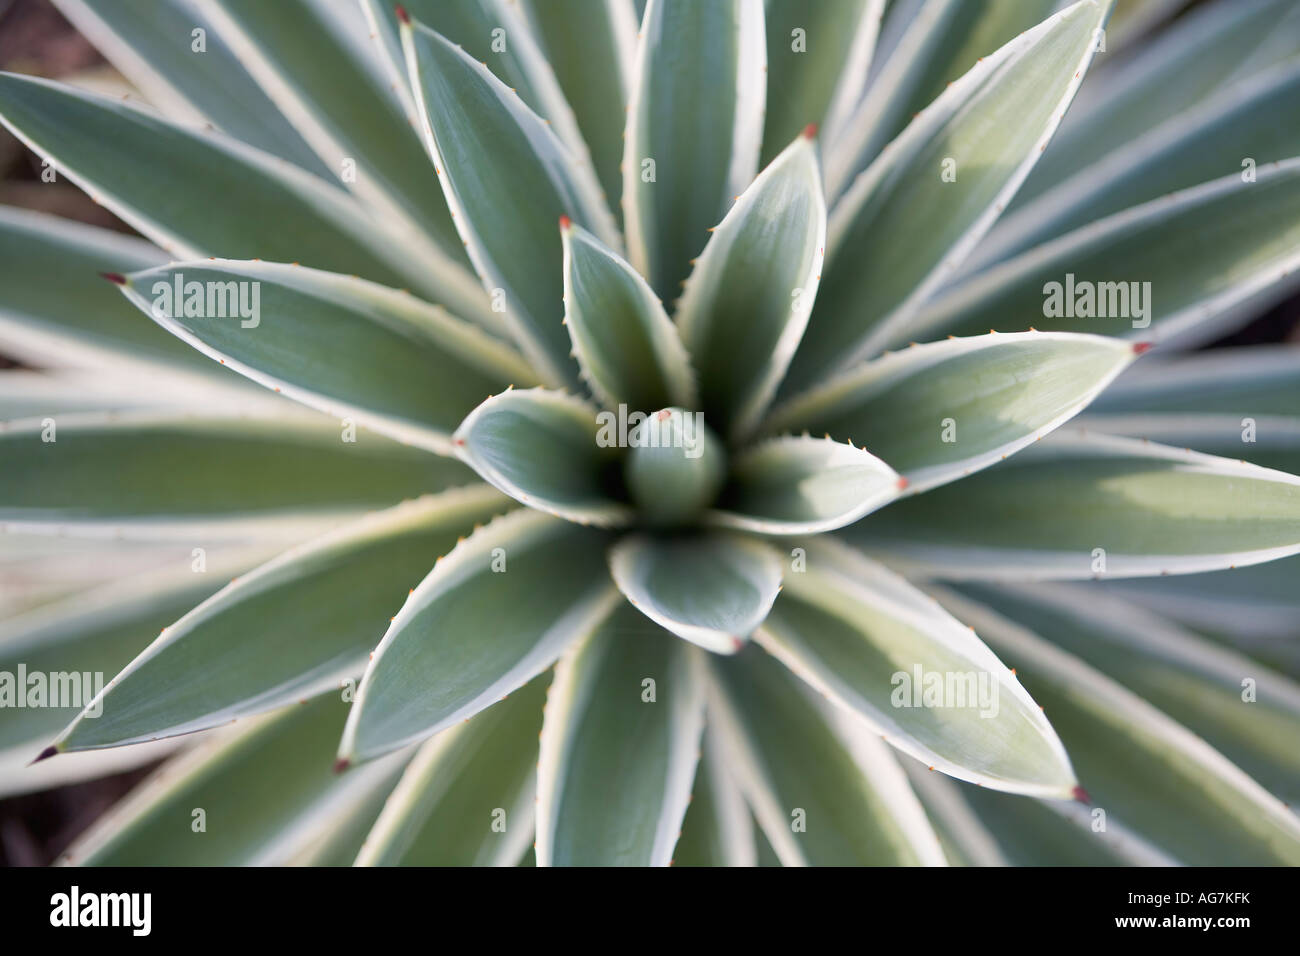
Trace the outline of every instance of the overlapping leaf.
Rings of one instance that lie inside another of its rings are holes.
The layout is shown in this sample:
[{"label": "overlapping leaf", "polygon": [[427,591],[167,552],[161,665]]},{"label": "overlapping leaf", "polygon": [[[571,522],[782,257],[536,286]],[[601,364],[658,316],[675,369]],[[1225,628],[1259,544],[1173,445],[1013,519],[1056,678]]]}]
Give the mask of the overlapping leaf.
[{"label": "overlapping leaf", "polygon": [[624,602],[587,638],[562,658],[548,696],[538,768],[537,865],[668,865],[690,797],[703,727],[703,679],[700,653],[648,621]]}]

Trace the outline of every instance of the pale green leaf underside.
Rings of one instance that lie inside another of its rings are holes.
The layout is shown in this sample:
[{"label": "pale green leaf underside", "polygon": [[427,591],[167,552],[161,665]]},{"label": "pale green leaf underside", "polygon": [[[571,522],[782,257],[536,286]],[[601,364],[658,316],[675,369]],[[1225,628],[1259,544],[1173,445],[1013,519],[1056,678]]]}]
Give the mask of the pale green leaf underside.
[{"label": "pale green leaf underside", "polygon": [[[55,741],[60,751],[115,746],[208,728],[328,690],[359,676],[392,616],[441,555],[451,550],[459,538],[510,506],[507,498],[481,485],[416,500],[372,515],[305,544],[232,581],[226,588],[182,617],[168,620],[160,636],[109,683],[102,696],[92,703],[98,715],[80,717]],[[334,600],[344,593],[352,596],[344,602]]]},{"label": "pale green leaf underside", "polygon": [[830,222],[825,276],[804,342],[791,367],[790,387],[807,387],[828,369],[841,369],[872,355],[902,326],[987,230],[1038,157],[1073,96],[1092,57],[1096,31],[1110,4],[1083,0],[1013,40],[972,68],[920,115],[863,174],[835,208]]},{"label": "pale green leaf underside", "polygon": [[1191,354],[1163,356],[1158,353],[1133,368],[1110,386],[1089,409],[1090,413],[1193,413],[1250,416],[1280,416],[1300,418],[1300,344],[1271,344],[1204,351]]},{"label": "pale green leaf underside", "polygon": [[[296,704],[204,741],[196,748],[160,769],[77,840],[58,861],[74,865],[113,866],[205,866],[284,865],[340,828],[360,799],[390,789],[410,755],[407,751],[376,762],[353,775],[338,776],[331,772],[331,757],[349,707],[337,694],[326,694],[304,704]],[[205,831],[194,830],[196,807],[204,810]]]},{"label": "pale green leaf underside", "polygon": [[784,865],[912,865],[943,860],[927,824],[899,819],[897,796],[884,793],[860,761],[864,750],[852,738],[855,727],[837,733],[837,716],[816,701],[783,666],[754,647],[732,658],[711,658],[710,722],[719,722],[719,731],[745,796],[777,856]]},{"label": "pale green leaf underside", "polygon": [[912,326],[893,338],[895,346],[909,337],[975,334],[993,329],[1016,332],[1029,328],[1115,335],[1138,341],[1201,340],[1214,334],[1213,320],[1248,297],[1284,279],[1300,265],[1300,159],[1290,159],[1258,168],[1256,181],[1244,183],[1237,173],[1102,219],[991,268],[923,307]]},{"label": "pale green leaf underside", "polygon": [[[1172,117],[1176,117],[1217,92],[1260,73],[1300,51],[1299,10],[1288,0],[1258,0],[1249,4],[1228,1],[1198,5],[1161,32],[1144,39],[1142,56],[1117,59],[1084,90],[1038,165],[1018,195],[1014,209],[1106,157]],[[1108,40],[1113,44],[1117,14],[1108,25]]]},{"label": "pale green leaf underside", "polygon": [[[976,634],[906,582],[848,548],[829,542],[807,543],[807,571],[788,575],[782,595],[755,640],[833,701],[858,713],[894,746],[945,773],[1000,790],[1041,796],[1068,797],[1076,783],[1067,757],[1050,725],[1014,676],[980,640]],[[931,697],[936,674],[944,695]]]},{"label": "pale green leaf underside", "polygon": [[[49,595],[37,605],[18,612],[7,606],[0,630],[0,671],[17,676],[21,665],[28,674],[88,674],[93,676],[65,706],[51,706],[47,696],[40,706],[9,707],[0,729],[0,763],[6,770],[0,790],[25,789],[26,767],[98,690],[93,675],[102,675],[105,681],[127,664],[160,630],[220,588],[233,575],[242,573],[274,552],[266,547],[209,548],[205,552],[204,573],[196,573],[190,548],[174,549],[160,562],[156,557],[145,570],[134,570],[120,543],[113,552],[117,570],[111,580],[83,588],[71,574],[79,554],[65,550],[56,563],[38,562],[34,547],[26,547],[22,565],[0,567],[6,593],[22,576],[22,568],[47,575],[62,572],[69,577],[66,593]],[[106,561],[102,549],[87,556],[90,561]],[[31,768],[36,772],[62,761]]]},{"label": "pale green leaf underside", "polygon": [[758,849],[752,816],[719,742],[716,725],[706,724],[701,756],[696,772],[690,805],[682,824],[682,832],[674,851],[672,866],[719,866],[752,867],[758,865]]},{"label": "pale green leaf underside", "polygon": [[544,673],[468,721],[445,730],[421,746],[392,791],[356,859],[357,866],[514,866],[532,843],[538,739],[550,676]]},{"label": "pale green leaf underside", "polygon": [[[0,73],[0,117],[22,140],[91,195],[174,255],[191,258],[214,255],[232,258],[301,262],[305,265],[364,277],[394,287],[409,286],[434,301],[468,313],[483,306],[457,296],[430,278],[428,268],[403,245],[386,235],[345,192],[286,162],[213,131],[192,130],[171,123],[137,107],[49,81]],[[195,201],[196,182],[210,201]]]},{"label": "pale green leaf underside", "polygon": [[1300,825],[1294,813],[1207,743],[1133,693],[1059,647],[973,601],[941,590],[944,605],[976,625],[1001,657],[1014,664],[1059,731],[1092,800],[1183,863],[1226,865],[1296,864],[1300,859]]},{"label": "pale green leaf underside", "polygon": [[344,430],[326,420],[204,417],[177,413],[142,413],[121,415],[93,413],[56,419],[51,432],[40,420],[12,423],[0,430],[0,455],[6,463],[0,475],[0,520],[58,525],[99,524],[110,522],[231,519],[243,516],[345,512],[380,506],[472,481],[473,474],[457,461],[431,455],[361,431],[354,442],[344,441]]},{"label": "pale green leaf underside", "polygon": [[703,726],[702,663],[693,649],[622,603],[593,634],[561,659],[547,701],[538,770],[537,865],[665,866],[670,862],[691,793]]},{"label": "pale green leaf underside", "polygon": [[564,288],[565,322],[585,381],[603,405],[612,408],[624,403],[631,411],[652,412],[670,406],[695,406],[696,389],[690,360],[662,304],[638,272],[587,230],[571,225],[561,228],[564,250]]},{"label": "pale green leaf underside", "polygon": [[1300,54],[1294,54],[1268,70],[1220,90],[1190,110],[1166,120],[1097,163],[1091,164],[1064,181],[1054,181],[1051,189],[1007,216],[968,265],[977,270],[1100,218],[1233,172],[1240,176],[1248,157],[1256,168],[1300,154],[1300,126],[1276,120],[1289,112],[1300,92]]},{"label": "pale green leaf underside", "polygon": [[763,9],[761,0],[701,0],[689,4],[649,0],[641,26],[624,139],[622,201],[631,263],[644,275],[661,300],[673,302],[690,270],[690,260],[704,248],[708,233],[754,176],[759,155],[766,84]]},{"label": "pale green leaf underside", "polygon": [[597,411],[582,400],[563,393],[535,389],[507,391],[480,404],[456,430],[453,441],[458,454],[485,480],[527,506],[585,524],[608,525],[625,523],[631,516],[631,508],[611,496],[610,487],[617,478],[618,448],[599,444]]},{"label": "pale green leaf underside", "polygon": [[[55,6],[157,107],[176,122],[208,122],[237,139],[285,159],[317,175],[325,177],[331,173],[297,133],[264,91],[240,64],[225,41],[190,0],[55,0]],[[205,30],[203,55],[194,51],[194,29]]]},{"label": "pale green leaf underside", "polygon": [[1056,428],[1085,407],[1136,356],[1129,345],[1097,336],[1026,333],[940,341],[892,353],[857,367],[776,409],[764,426],[768,432],[806,431],[855,444],[870,451],[908,479],[912,494],[954,480],[1007,457]]},{"label": "pale green leaf underside", "polygon": [[22,209],[0,205],[0,347],[12,357],[46,365],[106,365],[128,356],[203,369],[207,364],[189,348],[160,332],[112,293],[99,273],[132,271],[164,264],[167,254],[145,242],[115,233]]},{"label": "pale green leaf underside", "polygon": [[904,482],[889,465],[862,449],[807,435],[770,438],[736,456],[729,481],[716,507],[705,518],[711,524],[767,535],[781,535],[815,533],[843,527],[899,497]]},{"label": "pale green leaf underside", "polygon": [[609,582],[604,563],[604,535],[535,511],[522,511],[495,520],[468,537],[436,564],[395,616],[367,667],[340,749],[341,760],[365,759],[429,736],[480,711],[551,665],[564,649],[599,625],[620,597]]},{"label": "pale green leaf underside", "polygon": [[[1300,685],[1243,654],[1226,649],[1117,597],[1100,594],[1097,587],[1066,585],[988,585],[969,582],[958,590],[1039,634],[1050,634],[1053,643],[1109,676],[1204,739],[1289,806],[1300,800],[1300,756],[1293,744],[1300,736]],[[1248,685],[1255,694],[1250,700],[1243,691]]]},{"label": "pale green leaf underside", "polygon": [[1247,464],[1131,439],[1092,434],[1070,426],[1002,464],[954,484],[902,501],[844,534],[868,550],[888,552],[892,565],[963,579],[1078,578],[1186,573],[1253,564],[1300,552],[1300,478]]},{"label": "pale green leaf underside", "polygon": [[728,654],[738,651],[767,615],[781,586],[782,562],[779,552],[765,544],[734,535],[716,532],[701,536],[657,537],[638,535],[623,538],[610,552],[610,569],[615,582],[634,607],[651,620],[682,638],[713,652]]},{"label": "pale green leaf underside", "polygon": [[261,384],[328,413],[355,421],[399,440],[441,454],[451,454],[450,433],[484,397],[510,386],[537,384],[528,365],[512,348],[439,308],[403,293],[344,275],[287,265],[219,260],[175,264],[130,275],[122,292],[154,321],[189,344]]},{"label": "pale green leaf underside", "polygon": [[608,205],[617,210],[622,190],[622,140],[639,20],[629,0],[528,0],[525,9],[567,101],[572,107],[579,128],[587,144]]},{"label": "pale green leaf underside", "polygon": [[809,124],[818,124],[828,142],[833,140],[867,86],[867,79],[885,0],[843,0],[839,2],[809,4],[804,0],[767,0],[765,7],[767,50],[767,93],[765,105],[763,148],[760,166],[765,166]]},{"label": "pale green leaf underside", "polygon": [[[873,62],[873,77],[847,121],[841,143],[830,151],[827,163],[828,194],[835,200],[891,139],[903,130],[908,122],[978,61],[1047,18],[1059,4],[1058,0],[1019,0],[1010,4],[996,0],[920,0],[911,4],[892,3],[888,17],[909,18],[902,25],[891,23],[889,29],[899,34],[878,70]],[[817,4],[830,9],[843,8],[842,3]]]},{"label": "pale green leaf underside", "polygon": [[348,28],[362,25],[354,2],[351,21],[339,22],[323,0],[204,0],[214,22],[243,64],[322,158],[334,177],[364,202],[391,228],[400,229],[423,247],[430,269],[456,282],[474,281],[440,187],[429,174],[429,160],[398,96],[392,95],[382,71],[374,69],[375,52],[367,36],[348,34]]},{"label": "pale green leaf underside", "polygon": [[547,124],[484,67],[434,31],[419,25],[402,29],[404,49],[426,141],[457,226],[485,286],[504,309],[503,317],[523,351],[552,385],[576,383],[576,371],[562,322],[562,252],[558,218],[566,214],[616,248],[620,241],[589,164],[576,160]]},{"label": "pale green leaf underside", "polygon": [[713,232],[696,262],[674,316],[698,375],[703,412],[719,432],[743,435],[753,428],[775,391],[801,339],[816,297],[826,240],[826,211],[814,141],[801,134],[743,191]]}]

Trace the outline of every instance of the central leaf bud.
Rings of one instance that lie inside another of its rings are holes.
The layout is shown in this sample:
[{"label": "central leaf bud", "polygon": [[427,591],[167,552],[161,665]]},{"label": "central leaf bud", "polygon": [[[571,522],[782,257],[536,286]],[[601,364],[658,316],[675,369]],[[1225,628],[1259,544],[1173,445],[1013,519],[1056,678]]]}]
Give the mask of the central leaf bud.
[{"label": "central leaf bud", "polygon": [[726,456],[722,444],[704,422],[703,414],[676,408],[667,408],[652,414],[632,430],[628,437],[629,450],[625,465],[625,479],[631,496],[647,523],[664,526],[687,524],[715,500],[726,477]]}]

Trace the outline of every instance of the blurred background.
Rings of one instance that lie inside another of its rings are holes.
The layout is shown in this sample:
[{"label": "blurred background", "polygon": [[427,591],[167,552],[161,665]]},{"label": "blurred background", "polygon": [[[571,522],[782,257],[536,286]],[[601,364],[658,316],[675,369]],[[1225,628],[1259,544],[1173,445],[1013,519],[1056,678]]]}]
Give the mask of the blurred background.
[{"label": "blurred background", "polygon": [[[131,771],[95,781],[0,800],[0,865],[44,865],[54,859],[83,829],[157,765],[149,764]],[[0,69],[54,78],[105,93],[126,94],[132,88],[68,23],[48,0],[0,0]],[[41,160],[0,127],[0,204],[25,207],[129,233],[131,229],[67,181],[41,182]],[[1200,4],[1181,0],[1120,0],[1109,29],[1115,59],[1141,56],[1143,36],[1162,29]],[[1300,342],[1300,293],[1264,311],[1234,333],[1208,346],[1216,347],[1287,341]],[[0,367],[16,366],[0,341]]]}]

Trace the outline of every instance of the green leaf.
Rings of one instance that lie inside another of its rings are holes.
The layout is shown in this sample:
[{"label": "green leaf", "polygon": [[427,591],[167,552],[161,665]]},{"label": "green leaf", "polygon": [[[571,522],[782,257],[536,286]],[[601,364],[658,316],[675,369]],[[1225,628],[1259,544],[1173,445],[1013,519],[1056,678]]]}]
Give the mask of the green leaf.
[{"label": "green leaf", "polygon": [[1300,343],[1234,347],[1166,357],[1158,353],[1133,368],[1112,385],[1089,408],[1090,413],[1187,413],[1300,417]]},{"label": "green leaf", "polygon": [[[437,556],[451,550],[459,538],[508,506],[508,499],[483,485],[416,500],[363,518],[285,553],[239,578],[180,618],[171,618],[159,637],[137,656],[54,742],[59,751],[117,746],[209,728],[347,684],[364,671],[367,658],[411,589],[425,576]],[[344,593],[352,596],[345,602],[333,600]]]},{"label": "green leaf", "polygon": [[538,768],[537,837],[537,865],[668,866],[690,798],[703,728],[703,665],[696,651],[638,615],[623,602],[595,632],[561,658],[548,698]]},{"label": "green leaf", "polygon": [[782,566],[780,554],[763,543],[735,535],[713,533],[703,536],[660,538],[638,535],[625,537],[611,550],[609,558],[612,577],[631,604],[654,622],[682,638],[716,653],[731,654],[741,649],[752,632],[764,621],[781,586]]},{"label": "green leaf", "polygon": [[[1199,4],[1157,34],[1144,38],[1141,56],[1114,59],[1085,88],[1017,198],[1012,210],[1129,144],[1164,122],[1195,107],[1224,88],[1234,86],[1300,52],[1300,10],[1287,0],[1258,0],[1249,4],[1229,2]],[[1108,25],[1108,43],[1113,52],[1122,3]]]},{"label": "green leaf", "polygon": [[1081,0],[984,58],[925,109],[858,179],[834,209],[829,226],[826,272],[804,343],[792,364],[787,389],[806,388],[828,370],[842,369],[876,353],[911,317],[982,237],[1028,173],[1059,122],[1093,56],[1097,31],[1110,3]]},{"label": "green leaf", "polygon": [[676,845],[672,866],[716,866],[753,867],[758,865],[758,851],[754,823],[741,791],[724,758],[716,729],[706,727],[701,758],[697,769],[690,803],[682,825],[682,834]]},{"label": "green leaf", "polygon": [[985,271],[922,307],[912,326],[891,338],[896,346],[906,335],[971,334],[991,330],[1022,331],[1025,327],[1116,335],[1136,341],[1196,344],[1221,334],[1219,319],[1232,308],[1282,281],[1300,265],[1300,225],[1300,158],[1260,168],[1255,182],[1244,182],[1237,173],[1116,214],[1046,243]]},{"label": "green leaf", "polygon": [[808,3],[804,0],[768,0],[766,6],[767,92],[761,166],[765,166],[810,123],[819,125],[824,142],[834,142],[866,88],[868,74],[885,4],[884,0],[844,0],[828,3]]},{"label": "green leaf", "polygon": [[[1059,4],[1056,0],[1018,0],[1008,3],[997,0],[929,0],[911,5],[915,10],[887,58],[878,66],[873,63],[873,78],[860,99],[848,105],[854,108],[846,119],[843,140],[828,151],[826,170],[829,197],[836,200],[852,181],[909,122],[975,63],[1048,17]],[[904,4],[895,4],[890,16],[904,17],[911,13]],[[832,9],[843,4],[818,4]]]},{"label": "green leaf", "polygon": [[[262,86],[245,70],[222,35],[190,0],[55,0],[55,5],[122,74],[171,120],[196,125],[206,122],[238,139],[325,178],[332,174],[279,111]],[[195,30],[204,30],[202,53],[195,51]]]},{"label": "green leaf", "polygon": [[1300,94],[1300,55],[1295,55],[1271,68],[1226,89],[1162,123],[1064,181],[1054,181],[1051,189],[1008,215],[968,264],[970,271],[987,269],[988,265],[1111,214],[1232,173],[1240,178],[1249,158],[1254,169],[1300,154],[1300,131],[1295,124],[1277,122],[1277,116],[1286,115]]},{"label": "green leaf", "polygon": [[566,214],[616,248],[620,241],[589,164],[577,163],[549,126],[481,64],[425,26],[404,24],[401,35],[426,141],[449,204],[471,259],[521,348],[551,385],[576,383],[576,371],[562,322],[562,250],[557,221]]},{"label": "green leaf", "polygon": [[862,449],[806,435],[771,438],[736,455],[730,479],[715,510],[706,516],[712,524],[767,535],[818,533],[847,525],[897,498],[906,484],[892,468]]},{"label": "green leaf", "polygon": [[622,201],[630,262],[645,276],[661,300],[674,301],[695,257],[704,248],[708,233],[753,178],[758,164],[766,86],[764,14],[761,0],[649,0],[639,36],[624,142]]},{"label": "green leaf", "polygon": [[1002,791],[1068,798],[1076,784],[1067,756],[1051,726],[1014,676],[970,629],[909,584],[851,549],[829,540],[806,544],[806,571],[787,575],[781,598],[754,639],[822,694],[861,717],[893,746],[945,773]]},{"label": "green leaf", "polygon": [[649,412],[671,405],[692,406],[697,404],[694,376],[689,358],[662,304],[642,277],[630,265],[586,230],[562,222],[565,321],[582,374],[594,395],[609,408],[623,403],[633,410]]},{"label": "green leaf", "polygon": [[730,659],[711,658],[710,722],[718,724],[718,734],[752,810],[782,865],[944,865],[940,845],[902,771],[885,747],[857,721],[817,700],[780,664],[753,648]]},{"label": "green leaf", "polygon": [[612,496],[609,489],[617,485],[619,458],[617,445],[605,439],[605,426],[601,426],[601,414],[581,399],[564,393],[533,389],[520,391],[510,390],[482,402],[457,429],[452,440],[460,456],[485,480],[513,498],[533,508],[584,524],[609,525],[627,523],[632,509]]},{"label": "green leaf", "polygon": [[870,551],[883,550],[894,567],[959,579],[1047,579],[1187,573],[1253,564],[1300,552],[1300,478],[1248,464],[1132,439],[1093,434],[1070,426],[1006,462],[957,483],[903,501],[845,533],[848,539]]},{"label": "green leaf", "polygon": [[348,276],[280,264],[207,260],[170,265],[128,275],[122,292],[154,321],[195,348],[257,382],[331,415],[354,418],[358,423],[402,441],[441,454],[451,454],[450,433],[483,397],[513,384],[536,385],[527,363],[510,347],[440,309],[403,293]]},{"label": "green leaf", "polygon": [[[452,4],[441,0],[412,0],[402,5],[409,17],[433,30],[464,51],[473,61],[483,64],[531,110],[548,122],[576,160],[584,165],[590,164],[587,146],[556,75],[541,46],[533,24],[513,3],[501,3],[497,0],[458,0]],[[403,99],[410,100],[410,80],[401,41],[397,5],[379,0],[360,0],[364,16],[380,46],[396,90]],[[598,61],[593,52],[595,28],[591,11],[586,12],[582,37],[590,44],[584,48],[588,57]],[[609,74],[601,74],[602,86],[609,86]],[[413,99],[406,111],[415,112]]]},{"label": "green leaf", "polygon": [[642,524],[670,528],[693,524],[702,510],[713,503],[726,480],[727,464],[725,448],[703,420],[702,413],[692,413],[679,408],[665,408],[647,417],[631,428],[628,437],[630,449],[624,462],[624,481]]},{"label": "green leaf", "polygon": [[1300,823],[1295,814],[1211,746],[1147,702],[1061,648],[971,600],[949,591],[934,589],[946,606],[977,626],[999,655],[1015,664],[1038,701],[1042,702],[1070,753],[1092,802],[1182,863],[1226,865],[1294,864],[1300,860]]},{"label": "green leaf", "polygon": [[1250,463],[1294,475],[1300,474],[1300,416],[1241,416],[1234,414],[1182,414],[1172,413],[1140,414],[1113,413],[1082,416],[1078,425],[1113,435],[1122,435]]},{"label": "green leaf", "polygon": [[1098,593],[1098,587],[1059,584],[995,585],[970,583],[957,590],[1039,634],[1051,634],[1052,643],[1104,673],[1205,740],[1289,806],[1300,800],[1300,754],[1292,744],[1300,735],[1300,684],[1242,654],[1222,647],[1118,597]]},{"label": "green leaf", "polygon": [[[0,72],[0,117],[16,136],[94,198],[178,258],[223,257],[283,261],[364,277],[396,288],[405,285],[469,318],[487,311],[481,291],[467,272],[455,285],[432,273],[427,256],[373,223],[364,209],[345,193],[289,163],[213,131],[189,130],[120,100],[105,98],[41,79]],[[195,201],[195,183],[202,183],[209,201]]]},{"label": "green leaf", "polygon": [[813,140],[801,134],[742,193],[708,241],[686,285],[675,318],[698,373],[704,412],[718,429],[742,436],[750,432],[773,396],[802,336],[817,293],[826,239],[826,213]]},{"label": "green leaf", "polygon": [[214,378],[171,373],[163,366],[134,364],[124,358],[122,365],[112,370],[105,368],[36,370],[8,369],[0,371],[0,421],[9,422],[25,419],[58,418],[69,413],[154,410],[206,412],[215,407],[227,413],[253,413],[272,415],[295,411],[290,403],[272,393],[243,382],[233,371],[228,373],[217,366],[222,378],[230,378],[236,388]]},{"label": "green leaf", "polygon": [[[204,866],[283,865],[336,830],[341,818],[350,817],[357,799],[390,789],[411,753],[401,752],[341,777],[331,772],[331,753],[348,708],[334,693],[303,704],[297,704],[216,735],[156,772],[84,833],[59,860],[74,865],[117,866]],[[204,829],[198,829],[195,809],[202,809]]]},{"label": "green leaf", "polygon": [[466,722],[448,728],[422,745],[392,792],[356,860],[356,865],[473,866],[516,866],[532,842],[539,736],[550,677],[545,673]]},{"label": "green leaf", "polygon": [[1006,794],[957,781],[908,760],[908,776],[940,836],[946,854],[954,864],[974,866],[1174,866],[1179,863],[1108,813],[1104,829],[1095,829],[1092,808],[1083,803],[1030,798]]},{"label": "green leaf", "polygon": [[[1008,861],[996,836],[998,830],[986,825],[962,797],[966,791],[980,788],[965,785],[948,776],[929,769],[917,761],[905,759],[900,761],[914,790],[935,830],[945,855],[951,865],[974,866],[1006,866]],[[1025,798],[1003,795],[1003,800],[1018,805],[1031,803]],[[1042,801],[1050,805],[1060,801]]]},{"label": "green leaf", "polygon": [[[104,549],[60,549],[47,560],[39,553],[39,539],[22,543],[22,562],[0,566],[0,578],[6,593],[26,572],[44,577],[61,574],[69,591],[50,595],[40,604],[15,612],[7,606],[0,627],[0,669],[13,683],[2,692],[6,697],[28,683],[18,675],[73,675],[68,706],[54,706],[49,682],[41,706],[21,706],[11,697],[6,704],[6,718],[0,726],[0,793],[24,792],[78,779],[96,766],[71,757],[28,766],[62,728],[159,630],[218,589],[222,583],[275,553],[273,543],[203,548],[203,573],[196,573],[191,547],[174,547],[163,556],[151,547],[152,558],[135,557],[118,541],[108,555]],[[82,561],[112,565],[109,576],[83,583],[76,565]],[[124,768],[138,761],[128,752],[115,761]],[[138,763],[157,758],[159,748],[151,748]],[[33,690],[28,688],[22,699],[31,702]]]},{"label": "green leaf", "polygon": [[1295,586],[1300,557],[1293,557],[1248,567],[1208,573],[1163,577],[1113,580],[1104,583],[1105,590],[1175,621],[1222,645],[1242,651],[1300,681],[1300,599]]},{"label": "green leaf", "polygon": [[147,268],[165,263],[167,256],[152,245],[121,234],[14,207],[0,206],[0,345],[7,355],[39,365],[106,366],[131,357],[192,368],[208,366],[193,351],[157,330],[111,292],[99,274]]},{"label": "green leaf", "polygon": [[[616,210],[622,192],[622,135],[625,123],[639,20],[629,0],[604,0],[598,4],[582,0],[527,0],[523,8],[546,52],[545,60],[550,62],[591,154],[607,203]],[[573,29],[580,22],[581,30]]]},{"label": "green leaf", "polygon": [[164,529],[174,524],[203,527],[228,537],[240,531],[240,518],[337,516],[469,482],[473,475],[458,462],[362,433],[348,443],[345,430],[315,418],[202,417],[172,412],[68,415],[52,422],[28,421],[0,426],[0,456],[6,463],[0,475],[0,521],[37,526],[110,530],[121,527]]},{"label": "green leaf", "polygon": [[1024,333],[947,340],[907,349],[865,363],[777,408],[764,426],[768,432],[807,431],[865,447],[907,478],[912,494],[964,476],[1006,458],[1052,431],[1086,407],[1136,356],[1130,345],[1096,336],[1049,333]]},{"label": "green leaf", "polygon": [[341,762],[364,760],[432,735],[484,709],[550,666],[565,649],[598,626],[621,599],[610,583],[604,564],[605,535],[532,511],[522,511],[497,519],[475,532],[440,560],[405,602],[370,660],[340,747]]},{"label": "green leaf", "polygon": [[357,29],[361,24],[328,9],[320,0],[280,0],[269,4],[256,0],[205,0],[211,21],[247,69],[320,156],[334,176],[391,227],[401,229],[423,246],[432,269],[459,274],[468,264],[441,190],[429,175],[429,161],[409,120],[410,109],[392,90],[381,70],[375,69],[373,45]]}]

